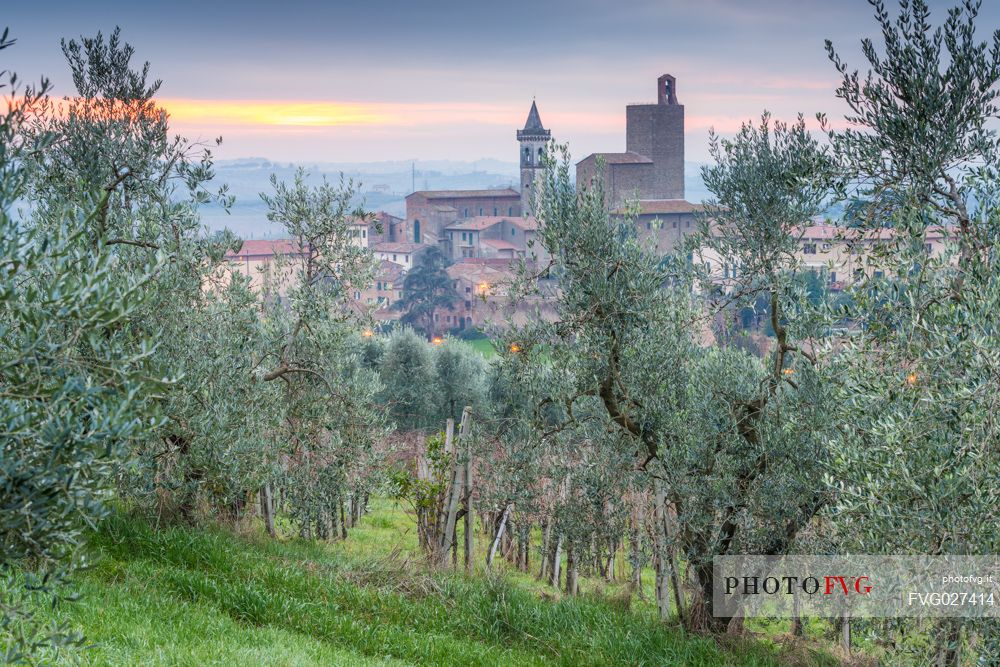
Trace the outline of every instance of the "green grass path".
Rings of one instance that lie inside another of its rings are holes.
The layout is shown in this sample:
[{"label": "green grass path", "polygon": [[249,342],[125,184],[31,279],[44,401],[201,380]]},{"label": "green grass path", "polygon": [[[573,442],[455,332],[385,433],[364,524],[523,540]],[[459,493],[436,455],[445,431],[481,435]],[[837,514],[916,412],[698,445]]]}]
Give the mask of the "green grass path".
[{"label": "green grass path", "polygon": [[[658,665],[759,667],[784,664],[778,646],[749,640],[724,649],[710,638],[696,637],[659,623],[649,608],[628,609],[592,594],[558,600],[543,599],[524,576],[470,577],[444,573],[429,574],[419,564],[405,514],[382,501],[344,543],[327,544],[269,540],[261,536],[242,537],[220,529],[152,528],[142,519],[112,516],[93,538],[96,566],[75,578],[80,601],[60,605],[54,614],[84,633],[93,646],[83,656],[84,665],[462,665]],[[818,657],[802,665],[833,665],[832,661]]]}]

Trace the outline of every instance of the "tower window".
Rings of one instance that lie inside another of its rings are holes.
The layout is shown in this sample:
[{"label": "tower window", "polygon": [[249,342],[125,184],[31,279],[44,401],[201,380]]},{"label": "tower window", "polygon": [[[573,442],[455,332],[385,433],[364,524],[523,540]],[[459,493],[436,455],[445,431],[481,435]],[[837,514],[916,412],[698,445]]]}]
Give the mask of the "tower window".
[{"label": "tower window", "polygon": [[498,208],[496,207],[494,207],[493,212],[493,216],[497,216],[498,214]]},{"label": "tower window", "polygon": [[414,221],[414,243],[421,244],[420,231],[420,222],[417,218]]}]

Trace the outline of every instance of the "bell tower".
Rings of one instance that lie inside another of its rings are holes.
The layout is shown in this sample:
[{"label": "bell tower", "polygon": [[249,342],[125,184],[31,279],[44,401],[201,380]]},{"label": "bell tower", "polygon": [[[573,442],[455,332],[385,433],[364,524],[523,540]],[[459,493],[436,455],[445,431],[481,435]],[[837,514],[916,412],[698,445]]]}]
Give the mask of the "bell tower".
[{"label": "bell tower", "polygon": [[551,137],[551,131],[543,128],[536,104],[533,100],[524,128],[516,133],[520,148],[521,214],[532,215],[535,194],[536,176],[541,173],[542,161],[546,145]]}]

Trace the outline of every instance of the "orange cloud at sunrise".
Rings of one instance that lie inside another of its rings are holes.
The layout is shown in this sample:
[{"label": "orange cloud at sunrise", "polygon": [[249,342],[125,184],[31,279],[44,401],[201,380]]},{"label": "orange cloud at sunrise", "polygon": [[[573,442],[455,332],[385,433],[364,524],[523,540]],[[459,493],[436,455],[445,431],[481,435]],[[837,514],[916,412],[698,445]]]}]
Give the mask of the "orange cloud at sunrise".
[{"label": "orange cloud at sunrise", "polygon": [[158,104],[167,110],[173,122],[185,124],[211,125],[302,126],[347,126],[388,124],[397,120],[388,110],[372,104],[345,102],[280,101],[246,100],[178,99],[159,99]]},{"label": "orange cloud at sunrise", "polygon": [[[511,128],[520,127],[526,114],[527,104],[519,106],[476,103],[407,103],[271,100],[240,100],[161,98],[156,103],[170,114],[171,125],[227,128],[246,127],[326,128],[331,127],[404,127],[464,123],[482,125],[494,125]],[[617,115],[574,111],[546,114],[553,123],[571,127],[614,128],[622,122]]]},{"label": "orange cloud at sunrise", "polygon": [[501,123],[510,124],[512,110],[501,106],[482,104],[421,104],[365,102],[252,100],[174,99],[166,98],[156,102],[170,113],[171,122],[188,125],[269,126],[306,127],[366,126],[404,126],[456,122]]}]

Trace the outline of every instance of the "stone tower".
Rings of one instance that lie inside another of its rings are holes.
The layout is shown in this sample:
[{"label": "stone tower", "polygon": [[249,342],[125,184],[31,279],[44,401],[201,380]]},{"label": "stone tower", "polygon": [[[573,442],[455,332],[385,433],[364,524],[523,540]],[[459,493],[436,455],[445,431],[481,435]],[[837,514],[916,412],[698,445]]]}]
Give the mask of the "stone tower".
[{"label": "stone tower", "polygon": [[536,174],[540,173],[542,157],[545,151],[545,147],[551,136],[551,131],[543,128],[535,101],[533,100],[524,128],[516,133],[520,148],[521,200],[521,213],[529,215],[533,214],[534,185]]},{"label": "stone tower", "polygon": [[628,105],[626,109],[626,150],[650,158],[653,162],[653,183],[648,193],[643,193],[643,198],[656,199],[684,199],[684,107],[678,103],[676,93],[676,80],[671,74],[664,74],[657,79],[657,104],[646,104]]}]

